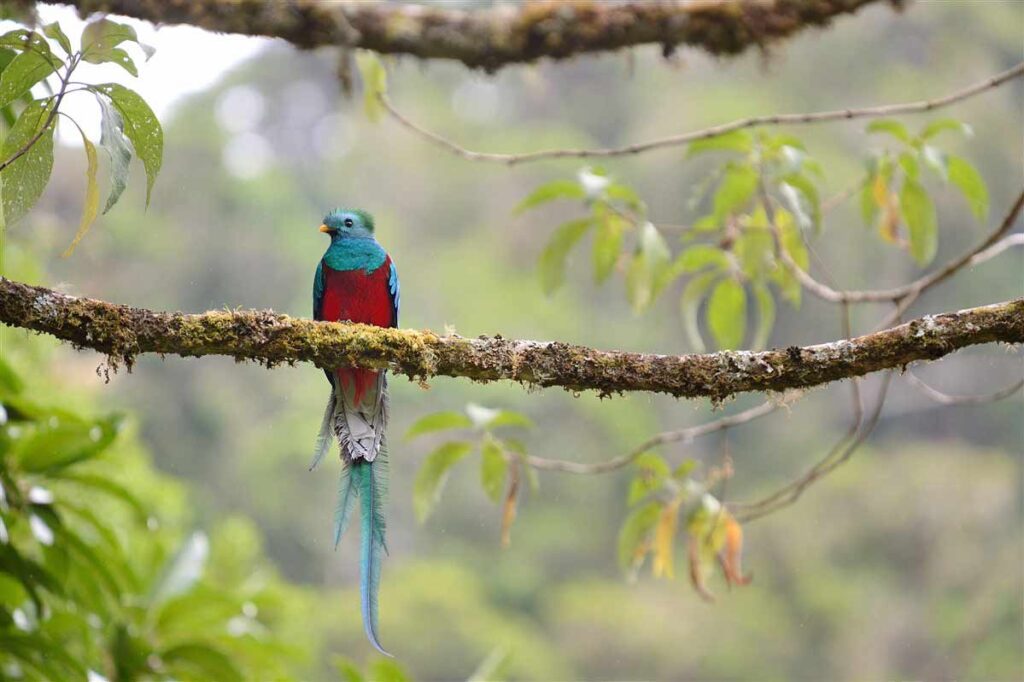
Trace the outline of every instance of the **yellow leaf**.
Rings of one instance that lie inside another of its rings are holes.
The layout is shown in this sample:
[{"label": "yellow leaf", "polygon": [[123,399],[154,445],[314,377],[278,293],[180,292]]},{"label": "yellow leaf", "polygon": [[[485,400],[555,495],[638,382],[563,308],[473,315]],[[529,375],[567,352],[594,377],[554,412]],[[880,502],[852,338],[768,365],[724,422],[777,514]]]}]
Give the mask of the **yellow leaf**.
[{"label": "yellow leaf", "polygon": [[88,231],[98,215],[99,205],[99,194],[97,180],[98,159],[96,149],[93,143],[85,136],[84,132],[80,130],[87,158],[87,179],[86,196],[79,228],[74,237],[73,241],[62,255],[65,259],[70,256],[78,244]]},{"label": "yellow leaf", "polygon": [[727,581],[731,585],[747,585],[752,577],[743,575],[741,565],[741,557],[743,538],[742,526],[726,511],[726,517],[723,521],[725,532],[725,546],[720,555],[720,562]]},{"label": "yellow leaf", "polygon": [[678,518],[678,510],[683,498],[677,498],[668,504],[662,509],[655,533],[654,546],[653,573],[655,577],[661,577],[674,578],[673,558],[674,540]]},{"label": "yellow leaf", "polygon": [[504,549],[510,547],[510,538],[511,528],[515,520],[517,512],[517,503],[520,475],[519,469],[521,465],[517,460],[514,465],[510,467],[508,474],[509,476],[509,483],[503,506],[501,533],[501,544]]}]

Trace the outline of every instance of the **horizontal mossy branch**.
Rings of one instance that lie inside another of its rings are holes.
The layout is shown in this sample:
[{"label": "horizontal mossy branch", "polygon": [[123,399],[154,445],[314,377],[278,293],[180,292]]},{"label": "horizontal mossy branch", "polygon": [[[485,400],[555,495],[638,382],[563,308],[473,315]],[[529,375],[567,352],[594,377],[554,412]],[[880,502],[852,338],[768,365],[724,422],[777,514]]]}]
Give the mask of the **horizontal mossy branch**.
[{"label": "horizontal mossy branch", "polygon": [[0,323],[45,333],[82,348],[90,348],[106,354],[114,367],[122,363],[130,369],[137,354],[152,353],[186,356],[224,355],[271,365],[307,361],[321,367],[356,366],[390,369],[417,380],[438,376],[464,377],[479,381],[510,380],[533,386],[559,386],[571,391],[594,390],[604,395],[620,392],[647,391],[679,396],[721,399],[737,393],[802,388],[941,357],[964,347],[991,342],[1024,343],[1024,299],[925,317],[881,332],[825,344],[759,352],[735,351],[675,356],[597,350],[567,343],[512,340],[498,336],[471,338],[421,331],[381,328],[358,324],[317,322],[264,311],[213,311],[201,314],[159,312],[73,296],[0,278]]},{"label": "horizontal mossy branch", "polygon": [[[666,53],[680,44],[700,48],[712,54],[736,54],[792,35],[810,26],[825,26],[833,19],[882,0],[706,0],[697,2],[566,0],[500,4],[486,9],[466,10],[438,6],[359,2],[341,3],[316,0],[65,0],[62,4],[75,5],[83,16],[96,12],[113,13],[164,24],[184,23],[214,31],[281,38],[306,49],[324,45],[341,45],[368,49],[384,54],[404,54],[426,59],[452,59],[471,67],[493,71],[508,64],[533,62],[542,57],[559,59],[647,44],[663,45]],[[885,0],[898,7],[898,0]]]}]

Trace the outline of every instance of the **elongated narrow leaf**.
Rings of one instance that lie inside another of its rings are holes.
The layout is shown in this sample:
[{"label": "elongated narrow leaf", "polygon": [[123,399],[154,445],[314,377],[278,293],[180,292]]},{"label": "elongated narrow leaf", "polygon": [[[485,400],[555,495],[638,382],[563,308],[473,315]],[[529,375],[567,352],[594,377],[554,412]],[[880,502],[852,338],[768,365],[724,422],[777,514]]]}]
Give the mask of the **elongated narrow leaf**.
[{"label": "elongated narrow leaf", "polygon": [[986,185],[981,175],[971,163],[960,157],[950,155],[947,159],[949,181],[959,189],[967,201],[972,212],[981,223],[987,219],[989,204],[989,197]]},{"label": "elongated narrow leaf", "polygon": [[[781,245],[800,268],[806,271],[809,266],[809,254],[799,229],[795,224],[792,215],[787,211],[780,209],[775,212],[776,224],[780,234],[780,241]],[[775,271],[775,278],[784,297],[799,309],[801,301],[802,290],[800,284],[785,266],[779,264]]]},{"label": "elongated narrow leaf", "polygon": [[[801,227],[808,229],[820,230],[821,222],[821,208],[820,195],[816,186],[805,175],[794,173],[787,176],[780,186],[784,198],[790,205],[790,209],[801,223]],[[793,196],[786,196],[790,191]]]},{"label": "elongated narrow leaf", "polygon": [[493,502],[497,503],[501,500],[508,463],[500,445],[493,437],[486,437],[481,445],[481,483],[485,493]]},{"label": "elongated narrow leaf", "polygon": [[159,659],[169,674],[178,679],[205,679],[226,682],[240,682],[246,678],[228,655],[204,642],[187,642],[178,644],[159,652]]},{"label": "elongated narrow leaf", "polygon": [[751,345],[751,350],[761,350],[766,347],[774,325],[775,317],[775,301],[768,287],[761,283],[756,283],[752,286],[758,305],[758,322]]},{"label": "elongated narrow leaf", "polygon": [[124,125],[122,116],[109,99],[97,93],[96,97],[101,109],[101,134],[100,145],[107,152],[110,163],[110,193],[104,206],[103,213],[107,213],[117,202],[127,185],[130,163],[133,154],[131,144],[124,134]]},{"label": "elongated narrow leaf", "polygon": [[0,74],[0,107],[6,106],[28,92],[31,87],[54,72],[56,66],[60,61],[51,56],[48,58],[35,51],[21,53],[14,57],[4,70]]},{"label": "elongated narrow leaf", "polygon": [[945,131],[951,131],[956,132],[968,137],[973,136],[973,130],[971,126],[956,119],[946,118],[933,121],[926,125],[921,131],[919,135],[921,139],[926,140],[930,139]]},{"label": "elongated narrow leaf", "polygon": [[722,270],[729,268],[729,261],[727,253],[718,247],[710,244],[698,244],[686,248],[678,257],[676,262],[682,274],[695,273],[706,268]]},{"label": "elongated narrow leaf", "polygon": [[[53,150],[54,128],[49,120],[52,104],[49,100],[34,100],[22,112],[4,142],[2,156],[5,161],[11,159],[29,144],[28,150],[2,171],[4,218],[7,224],[19,219],[37,202],[48,182],[53,168]],[[43,131],[41,137],[32,143],[39,131]]]},{"label": "elongated narrow leaf", "polygon": [[376,122],[383,116],[384,109],[379,97],[387,93],[387,74],[383,63],[375,53],[364,50],[359,50],[356,56],[356,61],[363,85],[363,93],[364,111],[368,119],[372,122]]},{"label": "elongated narrow leaf", "polygon": [[931,169],[945,182],[949,180],[948,161],[948,157],[946,153],[939,149],[931,145],[924,145],[921,149],[921,157],[927,166]]},{"label": "elongated narrow leaf", "polygon": [[900,209],[908,229],[911,255],[920,266],[926,265],[934,259],[937,249],[938,232],[936,210],[930,197],[920,184],[908,177],[904,181],[900,194]]},{"label": "elongated narrow leaf", "polygon": [[32,51],[41,53],[47,55],[51,54],[50,48],[48,42],[36,32],[25,29],[16,29],[0,35],[0,47],[8,48],[20,51]]},{"label": "elongated narrow leaf", "polygon": [[679,497],[665,505],[660,512],[654,540],[654,554],[652,570],[655,577],[665,577],[670,579],[674,577],[674,541],[678,522],[679,510],[683,498]]},{"label": "elongated narrow leaf", "polygon": [[890,119],[881,119],[871,122],[866,128],[867,132],[872,133],[880,133],[887,134],[908,145],[912,142],[912,138],[905,126],[897,121]]},{"label": "elongated narrow leaf", "polygon": [[99,91],[109,97],[122,116],[125,136],[131,141],[135,152],[144,165],[147,177],[146,206],[150,203],[152,188],[161,167],[163,158],[163,130],[158,120],[146,102],[135,92],[121,85],[112,83],[98,86]]},{"label": "elongated narrow leaf", "polygon": [[71,243],[63,254],[65,258],[69,257],[90,228],[97,216],[99,208],[99,193],[97,179],[98,162],[96,149],[94,145],[79,127],[87,159],[86,182],[86,194],[79,227]]},{"label": "elongated narrow leaf", "polygon": [[635,571],[641,564],[648,551],[650,536],[660,516],[660,505],[653,501],[636,508],[629,514],[620,531],[618,541],[618,555],[620,566],[627,571]]},{"label": "elongated narrow leaf", "polygon": [[468,428],[472,427],[473,423],[468,416],[461,412],[451,411],[443,411],[429,414],[422,417],[409,428],[405,435],[406,440],[425,434],[442,430]]},{"label": "elongated narrow leaf", "polygon": [[56,41],[64,51],[69,55],[72,51],[72,47],[70,41],[61,28],[58,22],[53,22],[43,27],[44,35]]},{"label": "elongated narrow leaf", "polygon": [[733,278],[725,278],[718,283],[710,296],[707,309],[707,319],[708,325],[720,349],[734,349],[739,348],[745,335],[746,321],[746,296],[743,286]]},{"label": "elongated narrow leaf", "polygon": [[729,215],[741,210],[754,194],[758,181],[758,174],[750,165],[737,165],[729,168],[715,193],[713,201],[713,212],[716,219],[720,224]]},{"label": "elongated narrow leaf", "polygon": [[548,295],[560,287],[564,280],[566,261],[569,251],[583,236],[594,223],[590,217],[567,222],[557,228],[541,255],[539,266],[542,289]]},{"label": "elongated narrow leaf", "polygon": [[624,219],[614,214],[610,214],[603,217],[595,234],[592,251],[595,281],[600,283],[606,280],[613,270],[621,254],[624,234],[627,224]]},{"label": "elongated narrow leaf", "polygon": [[574,180],[555,180],[537,187],[533,192],[517,205],[513,212],[517,214],[557,199],[572,199],[581,200],[585,198],[585,192],[580,183]]},{"label": "elongated narrow leaf", "polygon": [[442,445],[428,455],[418,472],[414,484],[413,500],[417,519],[422,523],[427,519],[439,499],[450,468],[472,450],[471,444],[463,441],[450,441]]},{"label": "elongated narrow leaf", "polygon": [[693,351],[698,353],[704,352],[706,348],[701,334],[698,315],[702,301],[714,281],[721,275],[717,272],[708,272],[696,276],[689,281],[683,290],[680,303],[682,316],[683,327]]}]

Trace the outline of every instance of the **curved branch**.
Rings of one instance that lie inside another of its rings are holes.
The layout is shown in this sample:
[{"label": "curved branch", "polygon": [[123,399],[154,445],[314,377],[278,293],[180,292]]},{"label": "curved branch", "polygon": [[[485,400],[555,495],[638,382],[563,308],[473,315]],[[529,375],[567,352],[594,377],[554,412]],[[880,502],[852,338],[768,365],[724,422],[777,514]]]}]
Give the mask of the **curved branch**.
[{"label": "curved branch", "polygon": [[586,149],[553,149],[522,153],[489,153],[470,150],[414,122],[395,107],[385,93],[378,93],[379,101],[397,123],[419,136],[447,151],[466,160],[501,163],[511,165],[546,160],[572,158],[604,158],[639,154],[651,150],[677,147],[739,130],[772,125],[799,125],[929,112],[956,103],[993,89],[1024,75],[1024,61],[1009,69],[984,80],[939,98],[899,104],[808,113],[782,114],[744,118],[698,130],[618,147]]},{"label": "curved branch", "polygon": [[[114,13],[163,24],[185,23],[212,31],[281,38],[301,48],[335,45],[372,50],[384,54],[403,54],[426,59],[452,59],[471,67],[493,71],[510,64],[532,62],[544,57],[558,59],[649,44],[661,45],[667,55],[679,44],[700,48],[712,54],[737,54],[751,47],[759,48],[812,26],[824,26],[837,17],[882,0],[703,0],[696,2],[606,2],[602,0],[549,1],[511,4],[476,10],[461,10],[442,6],[355,2],[346,4],[308,0],[275,1],[263,0],[64,0],[84,16],[94,12]],[[900,0],[889,0],[897,8]]]},{"label": "curved branch", "polygon": [[0,323],[50,334],[78,346],[106,353],[113,369],[122,361],[129,369],[138,353],[152,353],[190,356],[223,355],[270,365],[308,361],[320,367],[354,366],[390,369],[413,378],[440,376],[464,377],[480,381],[511,380],[534,386],[560,386],[573,391],[594,390],[604,395],[628,391],[651,391],[682,397],[709,397],[720,400],[737,393],[810,387],[926,360],[934,360],[967,346],[993,342],[1024,343],[1024,298],[923,318],[873,334],[817,345],[759,352],[735,351],[674,356],[598,350],[566,343],[511,340],[499,336],[473,338],[345,323],[322,323],[261,311],[215,311],[199,314],[157,312],[73,296],[0,278]]},{"label": "curved branch", "polygon": [[976,405],[996,402],[1007,398],[1019,392],[1024,386],[1024,379],[1019,380],[1011,385],[994,392],[978,395],[958,395],[948,394],[936,389],[908,371],[904,376],[905,380],[927,397],[938,404],[950,406],[955,405]]}]

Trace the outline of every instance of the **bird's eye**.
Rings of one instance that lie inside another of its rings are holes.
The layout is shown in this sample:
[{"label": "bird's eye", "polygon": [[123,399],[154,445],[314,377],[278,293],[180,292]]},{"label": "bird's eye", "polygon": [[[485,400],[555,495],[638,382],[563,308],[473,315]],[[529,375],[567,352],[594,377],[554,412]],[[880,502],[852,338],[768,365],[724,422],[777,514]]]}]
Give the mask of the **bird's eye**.
[{"label": "bird's eye", "polygon": [[346,227],[350,228],[354,226],[354,221],[350,218],[346,218],[344,221],[345,228]]}]

